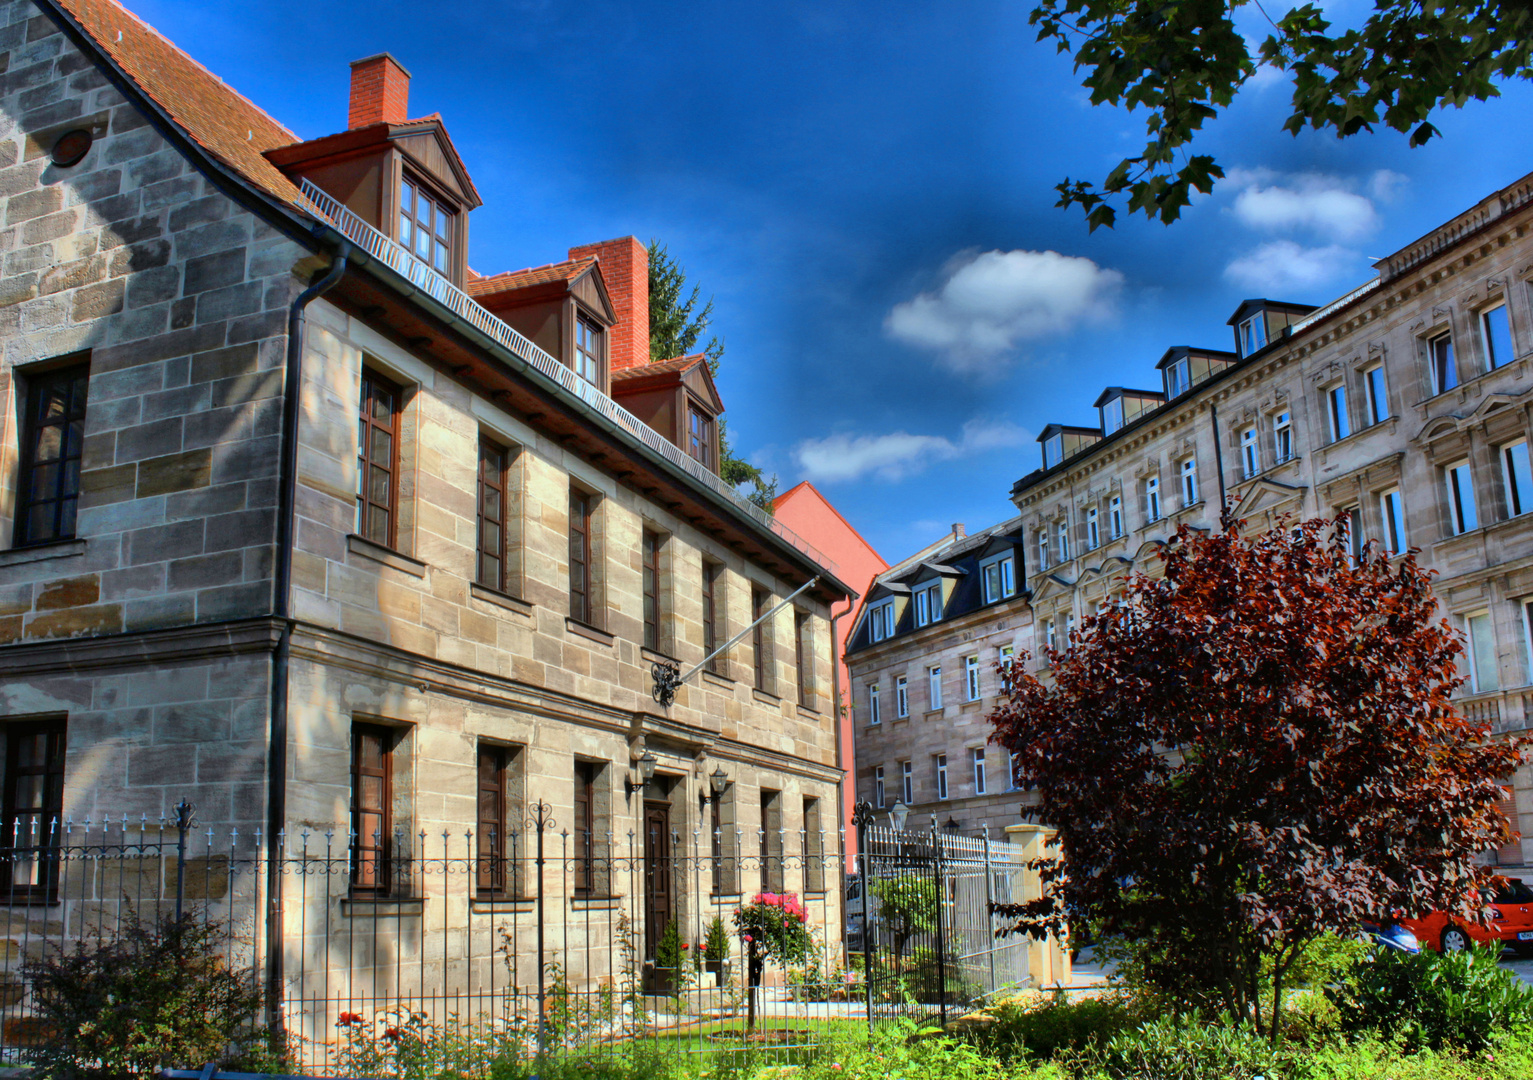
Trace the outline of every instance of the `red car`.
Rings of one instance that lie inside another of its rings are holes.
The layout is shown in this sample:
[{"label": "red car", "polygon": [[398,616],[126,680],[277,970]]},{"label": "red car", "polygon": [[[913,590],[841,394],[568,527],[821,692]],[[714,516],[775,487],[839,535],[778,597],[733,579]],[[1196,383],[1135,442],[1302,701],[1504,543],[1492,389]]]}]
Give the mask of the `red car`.
[{"label": "red car", "polygon": [[1466,948],[1471,941],[1486,943],[1498,941],[1519,951],[1533,951],[1533,891],[1520,878],[1497,877],[1491,879],[1495,892],[1490,905],[1494,913],[1489,927],[1437,911],[1418,918],[1401,919],[1400,923],[1412,931],[1423,946],[1444,951],[1458,951]]}]

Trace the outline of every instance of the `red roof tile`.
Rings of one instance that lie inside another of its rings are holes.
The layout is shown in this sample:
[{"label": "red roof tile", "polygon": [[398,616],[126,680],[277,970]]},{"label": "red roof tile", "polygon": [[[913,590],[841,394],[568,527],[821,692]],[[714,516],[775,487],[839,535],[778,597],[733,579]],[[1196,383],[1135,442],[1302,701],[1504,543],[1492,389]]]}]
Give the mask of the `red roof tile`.
[{"label": "red roof tile", "polygon": [[468,280],[466,290],[472,297],[479,298],[494,294],[509,292],[541,284],[572,281],[587,271],[597,260],[593,256],[519,270],[504,272],[490,276],[479,276]]},{"label": "red roof tile", "polygon": [[705,354],[698,353],[662,361],[656,361],[620,370],[612,373],[610,380],[614,383],[640,378],[647,378],[672,373],[683,373],[706,360]]}]

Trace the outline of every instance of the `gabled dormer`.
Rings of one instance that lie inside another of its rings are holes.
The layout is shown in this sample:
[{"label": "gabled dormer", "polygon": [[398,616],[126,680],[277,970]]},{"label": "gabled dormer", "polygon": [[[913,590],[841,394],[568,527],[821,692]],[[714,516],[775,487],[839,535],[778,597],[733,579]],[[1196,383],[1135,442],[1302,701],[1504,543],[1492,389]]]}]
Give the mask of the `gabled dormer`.
[{"label": "gabled dormer", "polygon": [[719,460],[718,421],[724,408],[703,353],[613,371],[610,395],[641,420],[713,472],[717,473]]},{"label": "gabled dormer", "polygon": [[1101,429],[1055,424],[1051,423],[1044,428],[1038,439],[1042,449],[1043,469],[1048,470],[1101,439],[1102,433]]},{"label": "gabled dormer", "polygon": [[1167,350],[1157,365],[1163,375],[1166,400],[1174,399],[1225,370],[1240,359],[1237,354],[1220,350],[1200,349],[1187,346],[1176,346]]},{"label": "gabled dormer", "polygon": [[1095,406],[1099,411],[1103,436],[1109,436],[1165,402],[1165,394],[1156,391],[1138,390],[1122,387],[1107,387],[1095,402]]},{"label": "gabled dormer", "polygon": [[611,368],[609,349],[612,329],[619,317],[608,290],[598,258],[585,256],[553,264],[470,279],[465,290],[479,304],[604,393],[609,393]]},{"label": "gabled dormer", "polygon": [[1237,353],[1240,359],[1253,355],[1284,336],[1289,326],[1316,310],[1315,306],[1262,299],[1245,299],[1228,321],[1228,325],[1234,328]]},{"label": "gabled dormer", "polygon": [[352,63],[347,131],[266,151],[264,156],[293,180],[307,179],[455,285],[462,286],[466,277],[467,217],[482,201],[438,114],[412,119],[407,116],[410,74],[387,52]]}]

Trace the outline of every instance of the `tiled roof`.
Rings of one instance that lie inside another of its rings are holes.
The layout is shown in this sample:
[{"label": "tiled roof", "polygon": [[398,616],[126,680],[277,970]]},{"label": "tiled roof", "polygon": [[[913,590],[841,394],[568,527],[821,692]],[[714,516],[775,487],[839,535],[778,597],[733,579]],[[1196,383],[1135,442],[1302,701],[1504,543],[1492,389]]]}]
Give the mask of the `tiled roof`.
[{"label": "tiled roof", "polygon": [[505,272],[490,276],[478,276],[470,278],[465,286],[468,294],[476,299],[492,294],[507,292],[542,284],[571,281],[587,271],[597,260],[592,256],[537,267]]},{"label": "tiled roof", "polygon": [[298,142],[298,137],[114,0],[52,0],[74,19],[104,52],[196,142],[254,184],[289,204],[299,198],[298,188],[263,156],[263,152]]},{"label": "tiled roof", "polygon": [[704,353],[698,353],[662,361],[655,361],[613,372],[610,379],[614,383],[635,379],[652,377],[674,373],[684,373],[707,359]]}]

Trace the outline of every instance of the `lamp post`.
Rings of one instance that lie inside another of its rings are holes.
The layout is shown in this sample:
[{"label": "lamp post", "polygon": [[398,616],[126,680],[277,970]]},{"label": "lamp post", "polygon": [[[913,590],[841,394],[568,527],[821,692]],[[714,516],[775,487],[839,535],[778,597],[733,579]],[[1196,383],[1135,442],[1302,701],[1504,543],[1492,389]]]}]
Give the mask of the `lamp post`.
[{"label": "lamp post", "polygon": [[902,801],[897,801],[889,812],[890,821],[893,828],[896,832],[903,832],[910,812],[909,808]]}]

